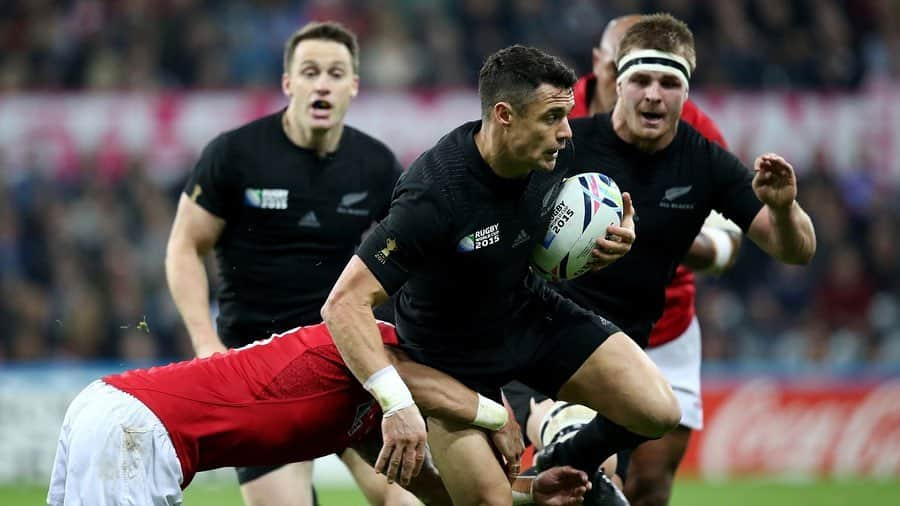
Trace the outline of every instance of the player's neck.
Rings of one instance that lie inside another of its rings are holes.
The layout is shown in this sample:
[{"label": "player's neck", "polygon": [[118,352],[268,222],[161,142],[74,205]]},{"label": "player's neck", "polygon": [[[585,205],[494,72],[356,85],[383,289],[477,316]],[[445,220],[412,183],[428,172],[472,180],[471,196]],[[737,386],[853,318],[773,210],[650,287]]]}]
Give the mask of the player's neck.
[{"label": "player's neck", "polygon": [[628,126],[626,115],[623,108],[617,104],[614,108],[611,114],[611,120],[613,129],[616,135],[625,142],[634,146],[640,151],[649,154],[654,153],[666,148],[674,139],[676,132],[675,128],[658,138],[649,139],[637,136]]},{"label": "player's neck", "polygon": [[330,129],[313,129],[299,124],[291,118],[291,111],[290,108],[282,115],[282,127],[285,133],[291,142],[300,147],[309,150],[314,151],[319,157],[323,157],[337,150],[343,130],[343,122],[339,123]]},{"label": "player's neck", "polygon": [[499,136],[492,124],[486,121],[482,123],[482,127],[475,135],[475,144],[482,158],[495,174],[500,177],[510,179],[518,179],[526,176],[533,170],[530,168],[523,168],[511,162],[506,149],[504,149],[504,144],[500,141]]}]

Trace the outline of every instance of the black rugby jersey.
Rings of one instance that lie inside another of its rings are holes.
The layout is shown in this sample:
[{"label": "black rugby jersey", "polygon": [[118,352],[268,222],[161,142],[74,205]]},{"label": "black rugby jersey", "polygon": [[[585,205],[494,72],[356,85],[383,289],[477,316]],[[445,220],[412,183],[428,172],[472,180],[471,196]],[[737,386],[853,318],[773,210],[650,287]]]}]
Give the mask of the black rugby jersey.
[{"label": "black rugby jersey", "polygon": [[630,192],[636,213],[636,239],[629,253],[610,266],[561,284],[561,291],[580,304],[612,320],[642,346],[646,346],[653,325],[663,313],[666,286],[694,240],[711,209],[718,210],[746,231],[762,205],[751,188],[752,174],[735,156],[704,137],[682,120],[672,143],[661,151],[651,154],[643,153],[617,136],[612,127],[610,114],[605,114],[571,121],[573,132],[573,161],[566,167],[569,173],[600,172],[610,176],[623,192]]},{"label": "black rugby jersey", "polygon": [[359,243],[364,232],[387,212],[393,187],[401,171],[398,161],[386,145],[355,129],[345,125],[337,151],[323,157],[290,141],[282,127],[282,111],[220,135],[206,147],[185,187],[185,193],[211,213],[225,220],[225,227],[215,247],[220,279],[218,332],[229,347],[240,344],[297,326],[321,322],[319,311],[332,287]]},{"label": "black rugby jersey", "polygon": [[393,293],[402,287],[396,303],[396,323],[402,343],[407,346],[426,346],[431,349],[471,347],[484,348],[502,341],[512,319],[531,295],[529,263],[535,238],[542,237],[548,220],[551,199],[557,193],[561,176],[557,173],[533,173],[523,179],[509,179],[498,177],[483,160],[475,144],[474,135],[482,125],[479,121],[465,124],[448,134],[416,160],[397,184],[389,213],[361,245],[358,254],[388,292]]}]

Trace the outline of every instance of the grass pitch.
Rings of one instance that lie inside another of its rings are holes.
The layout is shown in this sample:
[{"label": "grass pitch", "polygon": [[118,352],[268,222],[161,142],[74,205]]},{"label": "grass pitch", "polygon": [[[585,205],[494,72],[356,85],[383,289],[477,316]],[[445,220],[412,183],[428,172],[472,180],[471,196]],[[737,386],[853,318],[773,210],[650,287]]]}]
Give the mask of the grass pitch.
[{"label": "grass pitch", "polygon": [[[900,476],[892,481],[831,481],[797,482],[745,480],[714,483],[691,480],[681,480],[677,482],[671,506],[839,506],[900,505]],[[189,488],[185,494],[185,506],[243,506],[236,483],[199,483]],[[45,504],[46,488],[42,486],[0,486],[0,505],[11,506]],[[321,506],[361,506],[366,504],[362,494],[354,488],[319,488],[318,492]]]}]

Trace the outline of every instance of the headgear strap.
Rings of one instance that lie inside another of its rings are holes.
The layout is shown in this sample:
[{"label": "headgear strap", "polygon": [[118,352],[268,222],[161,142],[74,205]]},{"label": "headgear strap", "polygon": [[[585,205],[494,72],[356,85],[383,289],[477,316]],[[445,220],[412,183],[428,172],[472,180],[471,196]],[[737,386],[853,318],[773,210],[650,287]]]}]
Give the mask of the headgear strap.
[{"label": "headgear strap", "polygon": [[617,65],[618,76],[617,83],[627,78],[630,74],[639,70],[664,72],[675,75],[681,80],[685,88],[689,88],[690,66],[687,60],[682,56],[672,53],[648,49],[630,52],[621,58]]}]

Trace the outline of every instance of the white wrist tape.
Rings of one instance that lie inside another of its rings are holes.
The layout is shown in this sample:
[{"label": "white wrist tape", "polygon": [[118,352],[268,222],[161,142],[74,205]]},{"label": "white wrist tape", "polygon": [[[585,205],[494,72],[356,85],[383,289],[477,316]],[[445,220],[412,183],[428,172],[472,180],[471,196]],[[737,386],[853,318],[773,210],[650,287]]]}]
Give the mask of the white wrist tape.
[{"label": "white wrist tape", "polygon": [[717,272],[721,272],[727,267],[734,252],[734,245],[731,238],[728,233],[718,228],[705,226],[701,228],[701,233],[705,234],[712,242],[715,253],[714,261],[710,269]]},{"label": "white wrist tape", "polygon": [[739,226],[729,219],[717,211],[712,210],[702,225],[705,227],[714,227],[729,232],[733,232],[740,235],[744,233]]},{"label": "white wrist tape", "polygon": [[530,505],[534,504],[533,493],[535,477],[520,477],[516,479],[531,478],[531,482],[529,492],[527,493],[514,490],[512,492],[513,506]]},{"label": "white wrist tape", "polygon": [[393,366],[390,365],[372,374],[364,383],[363,387],[373,395],[381,407],[384,417],[390,416],[399,410],[413,405],[414,403],[411,393]]},{"label": "white wrist tape", "polygon": [[508,422],[508,412],[504,406],[490,399],[478,394],[478,407],[475,419],[473,422],[474,425],[490,430],[495,431],[503,427]]}]

